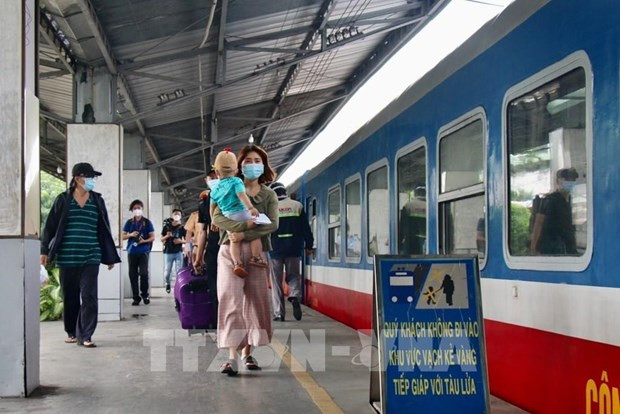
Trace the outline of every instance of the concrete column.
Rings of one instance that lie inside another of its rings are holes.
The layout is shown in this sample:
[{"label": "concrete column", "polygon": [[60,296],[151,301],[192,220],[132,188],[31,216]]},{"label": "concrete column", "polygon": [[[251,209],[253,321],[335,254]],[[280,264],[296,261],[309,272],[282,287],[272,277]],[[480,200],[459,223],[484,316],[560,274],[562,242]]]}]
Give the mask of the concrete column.
[{"label": "concrete column", "polygon": [[0,314],[3,318],[0,340],[0,397],[25,397],[39,386],[39,239],[40,229],[39,148],[39,106],[35,91],[35,75],[37,12],[34,0],[4,0],[0,17],[0,119],[0,147],[2,148],[0,178],[0,217],[0,287]]},{"label": "concrete column", "polygon": [[123,168],[126,170],[138,170],[145,169],[145,151],[144,140],[141,136],[124,134],[123,143],[123,153],[124,157],[123,162]]},{"label": "concrete column", "polygon": [[110,123],[114,121],[114,116],[116,112],[116,77],[108,72],[107,68],[101,67],[94,68],[90,67],[79,67],[74,77],[74,89],[75,93],[74,108],[74,121],[77,123]]},{"label": "concrete column", "polygon": [[[98,178],[95,191],[101,193],[106,203],[113,237],[120,254],[121,242],[122,211],[124,207],[122,196],[122,187],[123,131],[122,126],[113,124],[67,124],[67,165],[68,172],[76,162],[90,162],[96,170],[102,172],[102,176]],[[108,270],[106,266],[101,266],[99,274],[99,321],[119,320],[122,318],[123,306],[122,296],[124,279],[122,275],[122,269],[126,264],[122,263],[116,265],[112,270]]]},{"label": "concrete column", "polygon": [[163,245],[160,240],[164,216],[163,209],[163,192],[152,192],[151,195],[150,216],[149,216],[155,228],[155,234],[156,238],[150,256],[150,263],[151,287],[164,287],[164,270],[163,249]]},{"label": "concrete column", "polygon": [[[129,210],[129,205],[134,199],[139,199],[144,203],[143,215],[150,219],[150,170],[129,170],[125,169],[123,172],[123,200],[124,204],[121,207],[121,232],[124,224],[128,219],[132,218],[132,214]],[[131,287],[129,281],[128,266],[123,266],[124,292],[123,298],[132,298]],[[121,257],[124,263],[128,263],[127,258],[127,242],[123,241]],[[124,153],[125,157],[128,154]]]}]

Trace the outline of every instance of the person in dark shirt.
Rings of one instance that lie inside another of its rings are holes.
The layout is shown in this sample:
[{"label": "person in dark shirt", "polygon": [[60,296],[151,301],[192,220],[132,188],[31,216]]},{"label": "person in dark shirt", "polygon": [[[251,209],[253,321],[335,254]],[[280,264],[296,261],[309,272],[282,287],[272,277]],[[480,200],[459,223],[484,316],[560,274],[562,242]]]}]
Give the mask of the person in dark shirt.
[{"label": "person in dark shirt", "polygon": [[301,266],[302,253],[313,254],[314,238],[301,203],[290,198],[284,185],[278,182],[270,184],[278,197],[279,228],[271,234],[272,249],[271,256],[272,271],[271,273],[273,321],[285,321],[285,305],[282,284],[284,276],[289,288],[288,300],[293,305],[293,315],[297,321],[302,319],[302,312],[300,304],[302,291]]},{"label": "person in dark shirt", "polygon": [[142,298],[146,306],[150,303],[149,292],[149,281],[148,266],[151,247],[155,237],[153,224],[149,219],[143,216],[143,204],[141,200],[137,199],[131,202],[129,209],[132,212],[133,218],[128,220],[123,227],[122,240],[128,240],[127,246],[129,269],[129,277],[132,290],[133,298],[132,306],[138,306]]},{"label": "person in dark shirt", "polygon": [[530,249],[532,255],[577,255],[575,232],[572,216],[571,193],[575,186],[578,174],[574,168],[564,168],[557,171],[556,176],[557,189],[542,199],[540,208],[534,219]]},{"label": "person in dark shirt", "polygon": [[183,255],[182,251],[185,240],[186,231],[181,223],[182,213],[180,209],[174,209],[172,213],[172,221],[166,224],[162,230],[161,236],[161,240],[164,245],[165,271],[164,273],[165,279],[165,284],[166,292],[170,293],[171,288],[170,286],[172,266],[175,265],[175,275],[182,266],[183,260]]},{"label": "person in dark shirt", "polygon": [[93,191],[96,184],[96,177],[103,175],[94,169],[90,163],[78,163],[73,166],[70,188],[56,198],[48,216],[41,239],[41,250],[40,263],[44,266],[55,259],[60,271],[60,280],[64,305],[63,313],[64,327],[67,334],[66,343],[76,343],[88,348],[96,347],[92,337],[97,326],[98,310],[98,276],[100,264],[105,264],[111,270],[115,263],[121,263],[111,231],[107,210],[101,194]]}]

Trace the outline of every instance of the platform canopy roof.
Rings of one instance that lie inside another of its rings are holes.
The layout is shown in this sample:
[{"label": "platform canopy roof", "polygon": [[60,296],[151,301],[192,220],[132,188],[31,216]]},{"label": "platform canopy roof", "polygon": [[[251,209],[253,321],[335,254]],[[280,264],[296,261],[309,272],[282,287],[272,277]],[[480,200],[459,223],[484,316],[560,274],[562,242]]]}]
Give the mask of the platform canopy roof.
[{"label": "platform canopy roof", "polygon": [[446,4],[447,0],[40,0],[39,94],[42,118],[42,169],[57,175],[58,166],[64,167],[65,151],[64,126],[74,119],[73,76],[78,66],[103,68],[117,75],[116,120],[124,126],[125,133],[144,137],[146,167],[161,169],[162,186],[184,210],[195,210],[197,194],[204,188],[203,178],[217,152],[225,147],[240,149],[251,137],[268,151],[272,165],[280,174],[326,124],[357,88]]}]

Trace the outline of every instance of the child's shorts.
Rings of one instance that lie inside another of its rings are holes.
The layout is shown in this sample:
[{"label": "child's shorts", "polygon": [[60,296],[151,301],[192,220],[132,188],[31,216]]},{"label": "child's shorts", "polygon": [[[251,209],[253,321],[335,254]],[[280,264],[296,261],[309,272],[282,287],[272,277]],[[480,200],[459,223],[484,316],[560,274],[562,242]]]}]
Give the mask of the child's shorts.
[{"label": "child's shorts", "polygon": [[250,210],[242,210],[244,211],[240,211],[232,213],[224,214],[226,217],[234,221],[241,222],[247,221],[252,219],[253,217],[249,211]]}]

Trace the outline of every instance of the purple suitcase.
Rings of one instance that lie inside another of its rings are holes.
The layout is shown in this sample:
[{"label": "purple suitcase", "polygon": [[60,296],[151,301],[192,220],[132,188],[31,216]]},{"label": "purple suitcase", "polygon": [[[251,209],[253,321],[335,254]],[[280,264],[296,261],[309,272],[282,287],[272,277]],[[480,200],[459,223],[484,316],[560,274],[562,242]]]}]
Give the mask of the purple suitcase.
[{"label": "purple suitcase", "polygon": [[182,268],[178,271],[174,288],[175,306],[183,329],[207,329],[215,327],[216,317],[214,310],[213,302],[206,275],[195,275],[191,266],[187,266]]}]

